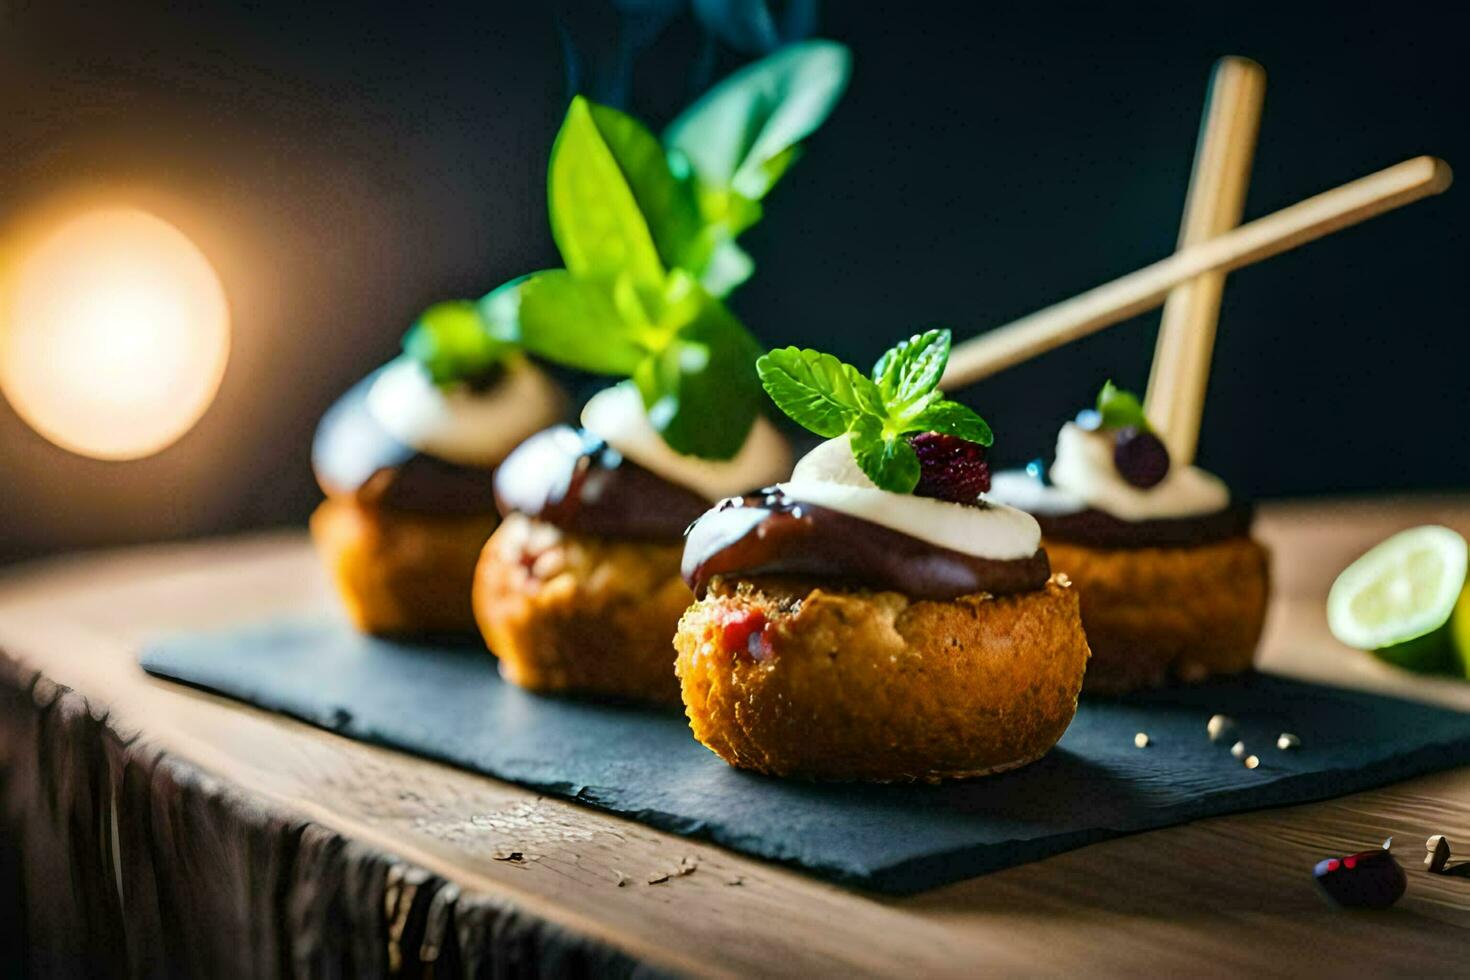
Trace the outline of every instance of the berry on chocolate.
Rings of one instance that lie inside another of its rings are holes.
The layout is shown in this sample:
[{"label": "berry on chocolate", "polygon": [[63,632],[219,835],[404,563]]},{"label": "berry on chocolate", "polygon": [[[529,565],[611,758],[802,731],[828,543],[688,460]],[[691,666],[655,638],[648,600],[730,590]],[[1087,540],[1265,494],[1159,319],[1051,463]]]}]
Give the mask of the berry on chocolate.
[{"label": "berry on chocolate", "polygon": [[952,435],[928,432],[910,436],[909,441],[920,462],[920,477],[913,494],[963,504],[975,504],[979,495],[990,489],[990,473],[984,447]]},{"label": "berry on chocolate", "polygon": [[1170,466],[1170,459],[1167,449],[1161,440],[1151,432],[1133,427],[1126,427],[1116,431],[1113,456],[1115,467],[1126,482],[1140,489],[1149,489],[1161,482],[1167,474]]}]

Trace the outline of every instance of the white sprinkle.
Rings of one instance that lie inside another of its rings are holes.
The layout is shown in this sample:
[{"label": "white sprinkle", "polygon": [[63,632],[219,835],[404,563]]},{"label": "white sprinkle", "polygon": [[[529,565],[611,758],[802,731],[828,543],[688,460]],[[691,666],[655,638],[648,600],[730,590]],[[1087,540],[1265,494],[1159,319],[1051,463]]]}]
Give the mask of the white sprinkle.
[{"label": "white sprinkle", "polygon": [[1237,759],[1243,759],[1246,755],[1246,747],[1244,741],[1237,741],[1231,748],[1231,755]]},{"label": "white sprinkle", "polygon": [[1253,770],[1259,766],[1260,762],[1259,758],[1255,755],[1249,755],[1243,760],[1246,768]]},{"label": "white sprinkle", "polygon": [[1150,738],[1145,732],[1138,732],[1134,738],[1134,743],[1137,748],[1147,748],[1150,744]]},{"label": "white sprinkle", "polygon": [[1450,844],[1443,835],[1433,835],[1426,840],[1426,853],[1424,863],[1429,873],[1436,874],[1442,874],[1451,856]]},{"label": "white sprinkle", "polygon": [[1211,742],[1220,742],[1235,730],[1235,724],[1233,720],[1222,714],[1216,714],[1211,717],[1207,724],[1207,732]]},{"label": "white sprinkle", "polygon": [[1284,751],[1295,749],[1300,747],[1301,743],[1299,737],[1291,733],[1283,733],[1279,735],[1276,744],[1278,749]]}]

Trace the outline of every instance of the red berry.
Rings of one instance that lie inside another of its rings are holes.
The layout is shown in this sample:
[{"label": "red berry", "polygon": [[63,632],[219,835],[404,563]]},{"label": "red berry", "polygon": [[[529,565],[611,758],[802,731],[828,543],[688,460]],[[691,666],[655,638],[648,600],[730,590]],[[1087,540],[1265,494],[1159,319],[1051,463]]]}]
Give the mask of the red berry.
[{"label": "red berry", "polygon": [[978,496],[990,489],[990,473],[984,447],[951,435],[929,432],[908,437],[919,460],[921,468],[919,481],[914,494],[963,504],[976,504]]},{"label": "red berry", "polygon": [[1115,467],[1126,482],[1140,489],[1151,489],[1164,479],[1170,467],[1170,460],[1167,448],[1155,434],[1130,427],[1117,430],[1113,454]]},{"label": "red berry", "polygon": [[741,609],[726,613],[719,622],[720,632],[720,644],[727,652],[747,654],[758,660],[766,658],[771,652],[769,640],[766,635],[767,618],[761,611],[753,609]]}]

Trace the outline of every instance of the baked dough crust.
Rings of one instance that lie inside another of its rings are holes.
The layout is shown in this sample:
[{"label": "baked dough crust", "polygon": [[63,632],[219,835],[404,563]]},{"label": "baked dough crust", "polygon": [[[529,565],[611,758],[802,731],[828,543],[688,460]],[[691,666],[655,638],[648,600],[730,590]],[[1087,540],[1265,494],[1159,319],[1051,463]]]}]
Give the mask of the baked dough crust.
[{"label": "baked dough crust", "polygon": [[1046,538],[1043,543],[1055,570],[1070,577],[1080,594],[1082,618],[1093,653],[1085,684],[1086,693],[1114,694],[1176,681],[1196,682],[1215,675],[1239,673],[1251,668],[1264,623],[1269,591],[1269,555],[1263,546],[1245,535],[1191,547],[1121,549],[1098,549]]},{"label": "baked dough crust", "polygon": [[[825,588],[792,579],[715,578],[706,597],[689,608],[681,620],[675,642],[683,698],[695,737],[731,765],[774,775],[883,781],[934,781],[980,775],[1017,767],[1041,757],[1057,742],[1073,718],[1088,657],[1076,592],[1056,575],[1040,590],[1003,597],[975,594],[948,601],[913,600],[899,593]],[[725,648],[725,621],[750,610],[765,616],[767,652],[760,655]]]},{"label": "baked dough crust", "polygon": [[434,633],[474,635],[475,624],[470,602],[470,590],[476,561],[484,544],[499,523],[498,515],[443,516],[421,514],[364,505],[350,497],[330,497],[317,508],[309,522],[314,543],[340,594],[349,619],[361,631],[381,636]]},{"label": "baked dough crust", "polygon": [[679,702],[671,641],[680,617],[694,597],[679,575],[683,543],[653,543],[602,538],[570,532],[519,514],[511,514],[486,544],[475,574],[473,605],[483,637],[499,658],[503,677],[532,691],[588,693],[670,704]]}]

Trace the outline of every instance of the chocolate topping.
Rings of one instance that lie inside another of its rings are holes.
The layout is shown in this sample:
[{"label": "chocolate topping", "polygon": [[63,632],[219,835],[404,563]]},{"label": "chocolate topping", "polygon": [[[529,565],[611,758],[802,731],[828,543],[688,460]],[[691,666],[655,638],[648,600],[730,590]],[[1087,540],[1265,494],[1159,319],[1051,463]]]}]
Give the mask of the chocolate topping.
[{"label": "chocolate topping", "polygon": [[1254,509],[1250,503],[1238,502],[1213,513],[1184,517],[1126,521],[1092,508],[1069,512],[1034,512],[1045,539],[1089,547],[1118,549],[1191,547],[1249,535]]},{"label": "chocolate topping", "polygon": [[399,441],[380,425],[367,407],[367,395],[379,373],[375,372],[352,387],[326,412],[317,428],[312,449],[312,464],[319,485],[328,496],[351,496],[366,505],[427,514],[472,515],[494,512],[493,468],[460,465],[426,454]]},{"label": "chocolate topping", "polygon": [[949,600],[972,593],[1010,594],[1041,589],[1051,574],[1044,550],[1028,558],[1009,560],[986,559],[945,548],[836,510],[804,503],[774,489],[753,495],[725,500],[702,516],[688,531],[681,573],[697,596],[703,597],[713,576],[797,575],[875,589],[896,591],[917,599]]},{"label": "chocolate topping", "polygon": [[502,514],[520,513],[567,530],[601,537],[678,542],[686,528],[710,506],[708,500],[691,490],[671,482],[624,457],[603,440],[583,430],[561,425],[542,431],[521,444],[498,468],[495,479],[495,499]]}]

